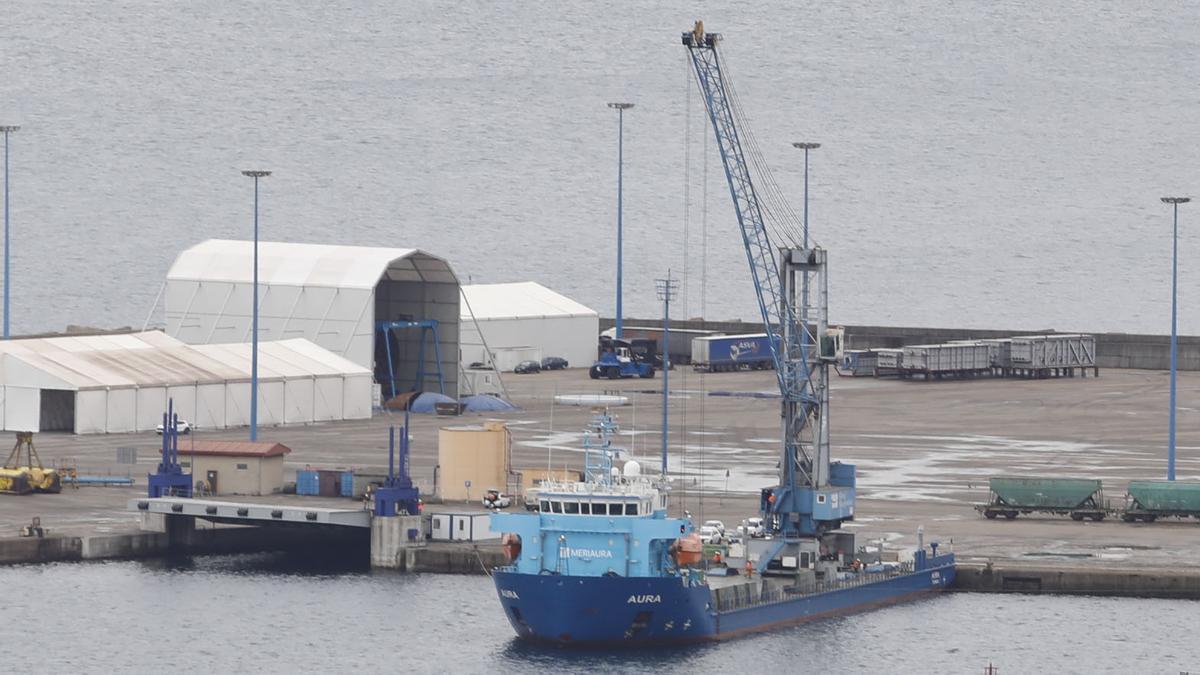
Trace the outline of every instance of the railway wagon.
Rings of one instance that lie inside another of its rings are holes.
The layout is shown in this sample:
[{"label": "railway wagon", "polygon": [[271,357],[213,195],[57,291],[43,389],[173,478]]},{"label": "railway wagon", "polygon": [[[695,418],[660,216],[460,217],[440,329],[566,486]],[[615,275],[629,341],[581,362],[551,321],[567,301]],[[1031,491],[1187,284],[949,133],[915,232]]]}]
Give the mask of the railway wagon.
[{"label": "railway wagon", "polygon": [[1138,480],[1129,482],[1126,507],[1121,516],[1125,522],[1151,522],[1162,517],[1174,517],[1179,518],[1194,517],[1200,519],[1200,482],[1194,481]]},{"label": "railway wagon", "polygon": [[1070,516],[1073,520],[1080,521],[1089,518],[1096,521],[1103,520],[1108,512],[1103,496],[1102,481],[1097,479],[1035,477],[1000,477],[989,478],[989,499],[987,503],[976,505],[975,509],[990,520],[1002,516],[1010,520],[1016,518],[1018,514],[1045,513]]}]

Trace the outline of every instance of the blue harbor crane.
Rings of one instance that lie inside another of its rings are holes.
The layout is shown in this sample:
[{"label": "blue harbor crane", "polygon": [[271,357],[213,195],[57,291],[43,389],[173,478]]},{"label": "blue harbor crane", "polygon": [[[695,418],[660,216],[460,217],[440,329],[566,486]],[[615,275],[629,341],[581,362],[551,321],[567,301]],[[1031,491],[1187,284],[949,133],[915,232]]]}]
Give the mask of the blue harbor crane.
[{"label": "blue harbor crane", "polygon": [[386,517],[405,515],[419,515],[421,510],[418,488],[413,484],[410,471],[409,430],[409,413],[405,410],[405,424],[399,431],[399,453],[397,457],[396,426],[389,426],[388,475],[382,486],[374,491],[375,501],[374,515]]},{"label": "blue harbor crane", "polygon": [[[713,131],[738,221],[764,327],[768,335],[782,400],[781,421],[782,448],[777,485],[762,490],[760,508],[774,542],[760,556],[760,567],[796,549],[804,539],[810,542],[854,517],[854,466],[830,462],[828,410],[829,406],[829,366],[834,360],[831,339],[826,339],[828,324],[827,252],[804,237],[794,214],[790,211],[748,131],[734,92],[723,70],[718,48],[722,36],[704,31],[703,24],[697,21],[693,30],[682,34]],[[773,234],[782,245],[772,243]]]},{"label": "blue harbor crane", "polygon": [[178,441],[179,418],[173,407],[173,399],[168,399],[168,410],[163,414],[162,431],[161,457],[154,473],[148,475],[148,496],[152,498],[177,496],[192,497],[191,475],[184,472],[179,458]]}]

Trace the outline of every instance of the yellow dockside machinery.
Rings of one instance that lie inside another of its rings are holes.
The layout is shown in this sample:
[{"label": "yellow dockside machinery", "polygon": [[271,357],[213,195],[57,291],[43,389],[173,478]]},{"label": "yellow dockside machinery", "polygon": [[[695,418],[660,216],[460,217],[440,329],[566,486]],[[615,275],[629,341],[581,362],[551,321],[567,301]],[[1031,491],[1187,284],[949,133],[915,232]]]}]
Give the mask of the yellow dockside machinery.
[{"label": "yellow dockside machinery", "polygon": [[24,495],[34,492],[59,493],[62,489],[62,480],[58,470],[45,468],[37,454],[32,441],[33,432],[16,432],[17,441],[11,453],[0,471],[0,493]]}]

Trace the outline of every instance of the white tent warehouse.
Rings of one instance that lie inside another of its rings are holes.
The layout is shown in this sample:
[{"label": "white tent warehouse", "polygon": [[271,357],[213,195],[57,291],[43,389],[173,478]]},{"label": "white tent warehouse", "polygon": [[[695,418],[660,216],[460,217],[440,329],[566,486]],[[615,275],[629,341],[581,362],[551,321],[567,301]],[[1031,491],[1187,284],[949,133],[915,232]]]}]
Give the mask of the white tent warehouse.
[{"label": "white tent warehouse", "polygon": [[[401,390],[442,388],[447,395],[458,396],[459,283],[447,261],[415,249],[259,242],[259,340],[304,338],[374,372],[376,381]],[[165,315],[168,334],[192,345],[249,342],[252,322],[253,242],[212,239],[188,248],[179,255],[168,272],[165,290]],[[394,327],[381,332],[379,322],[436,323],[436,340],[432,328]],[[390,369],[385,346],[392,348]],[[437,377],[440,356],[441,383]]]},{"label": "white tent warehouse", "polygon": [[461,332],[460,347],[463,367],[475,362],[494,365],[500,370],[511,370],[522,360],[537,360],[553,356],[566,358],[572,367],[589,366],[596,358],[599,320],[597,312],[535,282],[508,283],[468,285],[461,287],[464,298],[460,315]]},{"label": "white tent warehouse", "polygon": [[[242,426],[249,424],[250,376],[250,344],[189,346],[158,331],[131,334],[30,339],[0,342],[0,429],[15,431],[72,431],[78,434],[150,431],[160,424],[170,398],[180,416],[202,429]],[[372,379],[370,371],[301,338],[274,342],[259,342],[259,424],[264,425],[370,418]]]}]

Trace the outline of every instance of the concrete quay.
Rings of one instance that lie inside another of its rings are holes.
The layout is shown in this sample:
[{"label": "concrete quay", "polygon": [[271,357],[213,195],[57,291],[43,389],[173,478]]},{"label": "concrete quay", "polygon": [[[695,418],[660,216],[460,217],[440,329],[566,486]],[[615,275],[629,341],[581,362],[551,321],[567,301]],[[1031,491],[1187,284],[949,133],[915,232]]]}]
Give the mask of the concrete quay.
[{"label": "concrete quay", "polygon": [[[991,562],[996,570],[1064,564],[1074,569],[1104,566],[1146,576],[1183,574],[1200,561],[1200,524],[1190,521],[1129,524],[1111,521],[1079,523],[1056,517],[1021,517],[1013,521],[986,521],[970,507],[987,499],[986,477],[999,474],[1097,477],[1104,479],[1107,499],[1119,506],[1128,479],[1161,477],[1165,470],[1167,376],[1163,371],[1112,370],[1097,379],[1017,380],[984,379],[928,383],[836,377],[832,384],[832,429],[835,458],[857,464],[859,497],[856,521],[849,524],[862,545],[882,540],[890,550],[914,547],[917,529],[953,548],[965,566]],[[687,508],[696,520],[721,519],[730,527],[756,512],[758,489],[773,482],[777,457],[777,402],[746,395],[774,390],[773,372],[700,374],[681,367],[672,372],[670,463],[677,512]],[[144,496],[144,476],[153,468],[159,438],[152,434],[89,436],[43,433],[35,437],[43,461],[75,463],[82,473],[134,475],[136,488],[68,487],[61,495],[0,496],[0,552],[0,561],[83,559],[84,539],[92,538],[88,556],[157,555],[165,546],[153,536],[141,534],[138,516],[125,508],[130,499]],[[662,380],[591,381],[582,369],[504,377],[519,411],[487,416],[506,420],[513,434],[514,468],[577,467],[583,462],[579,444],[591,410],[552,404],[555,394],[614,392],[628,396],[631,404],[615,410],[622,426],[621,442],[647,467],[658,467]],[[288,473],[309,465],[380,472],[386,468],[386,426],[403,422],[402,416],[383,413],[371,420],[261,429],[261,437],[289,444]],[[1200,480],[1200,373],[1186,372],[1179,377],[1179,478]],[[443,417],[412,415],[413,474],[424,493],[432,491],[438,428],[448,424],[479,423],[484,416]],[[437,544],[413,554],[410,570],[480,572],[498,547]],[[356,501],[277,495],[269,497],[233,497],[229,500],[347,509]],[[30,543],[15,536],[36,515],[59,543]],[[115,462],[117,447],[138,447],[139,462],[133,467]],[[482,511],[479,504],[436,504],[427,502],[426,511]],[[199,431],[196,438],[233,439],[244,438],[245,430]],[[226,528],[202,524],[198,531],[219,533]],[[209,534],[213,540],[243,535]],[[179,443],[186,456],[189,438]],[[100,544],[105,537],[124,543]]]}]

